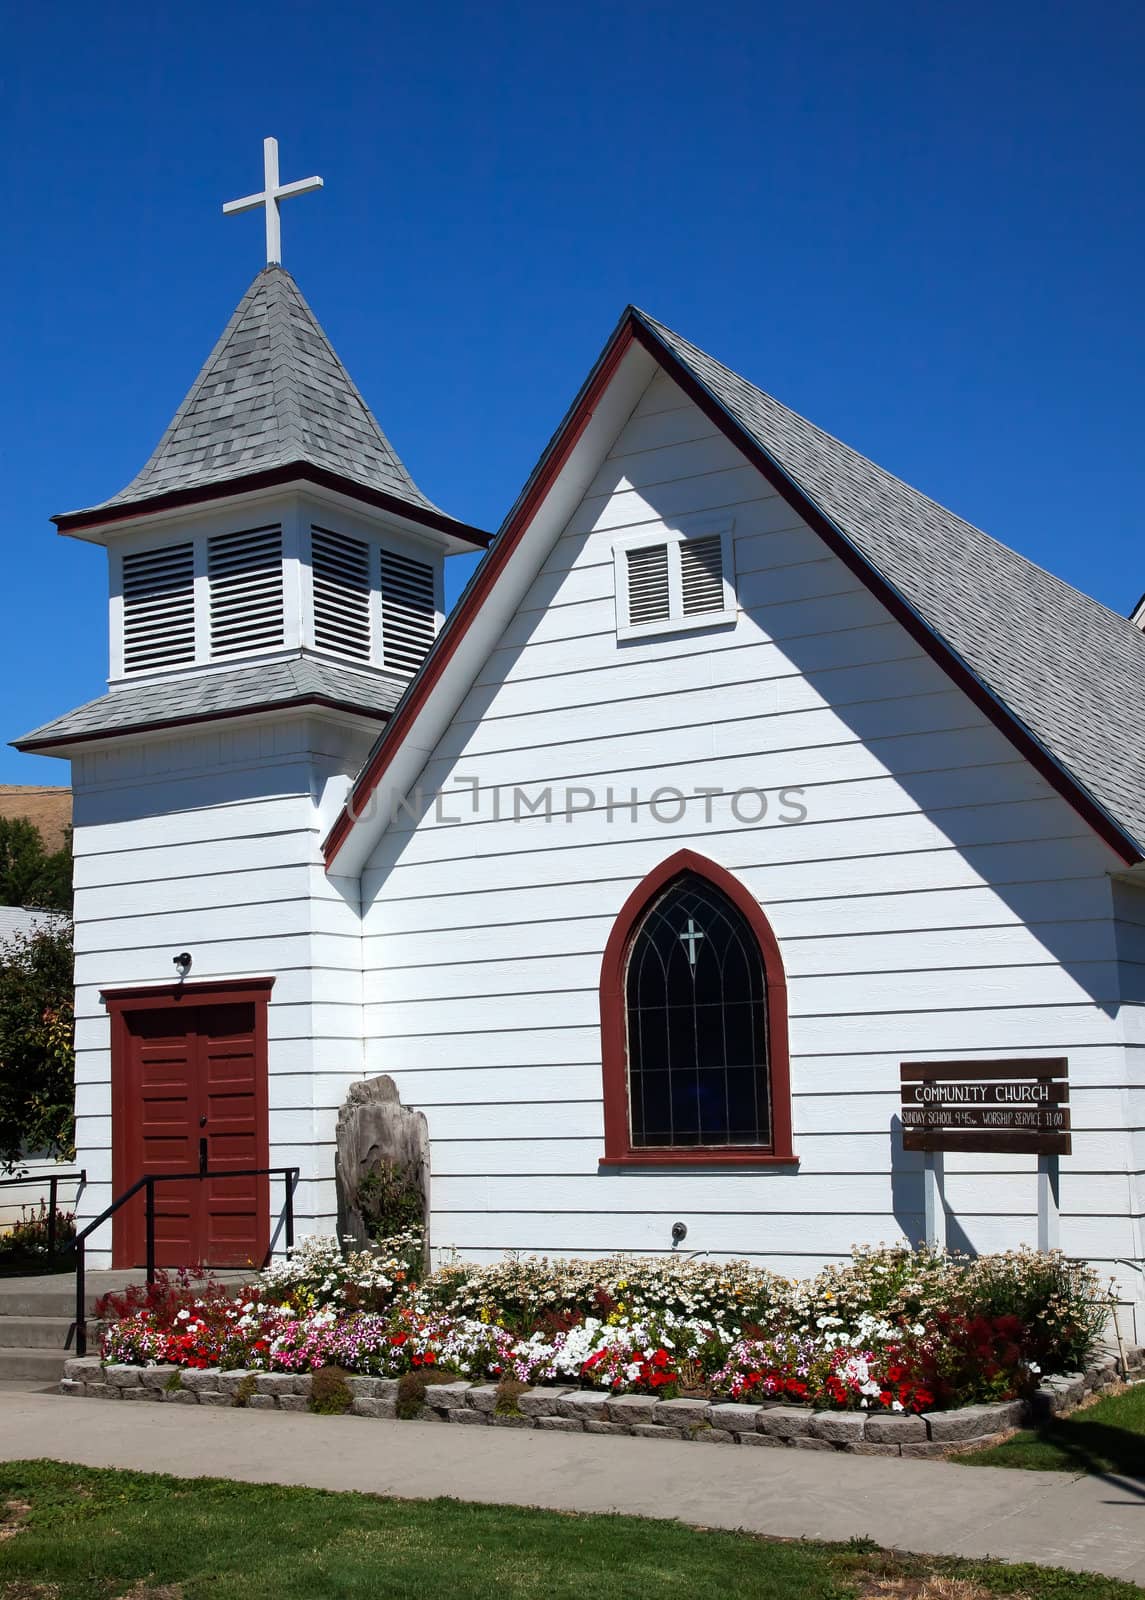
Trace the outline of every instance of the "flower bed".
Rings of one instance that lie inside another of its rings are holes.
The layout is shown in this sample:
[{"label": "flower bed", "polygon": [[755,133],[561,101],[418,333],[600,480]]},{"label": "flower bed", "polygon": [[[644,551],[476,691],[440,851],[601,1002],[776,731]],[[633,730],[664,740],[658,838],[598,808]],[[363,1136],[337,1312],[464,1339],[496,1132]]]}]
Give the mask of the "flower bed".
[{"label": "flower bed", "polygon": [[192,1274],[107,1299],[100,1314],[116,1317],[103,1336],[102,1359],[118,1367],[168,1367],[288,1375],[336,1368],[358,1377],[391,1380],[428,1370],[479,1383],[580,1386],[665,1401],[689,1395],[757,1406],[796,1403],[816,1410],[910,1415],[1029,1396],[1045,1372],[1080,1372],[1103,1327],[1107,1308],[1093,1272],[1059,1255],[1019,1251],[969,1260],[927,1250],[868,1248],[810,1280],[792,1281],[741,1262],[621,1257],[587,1261],[507,1260],[488,1267],[454,1263],[421,1277],[421,1241],[413,1232],[389,1241],[378,1253],[342,1256],[334,1240],[305,1240],[291,1260],[271,1267],[238,1296]]}]

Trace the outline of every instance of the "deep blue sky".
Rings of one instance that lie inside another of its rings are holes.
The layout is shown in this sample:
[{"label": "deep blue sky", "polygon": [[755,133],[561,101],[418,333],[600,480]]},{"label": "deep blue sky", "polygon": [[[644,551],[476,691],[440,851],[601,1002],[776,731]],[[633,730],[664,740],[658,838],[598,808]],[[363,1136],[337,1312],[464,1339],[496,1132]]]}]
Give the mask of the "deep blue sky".
[{"label": "deep blue sky", "polygon": [[[320,172],[328,187],[284,206],[284,258],[416,479],[435,500],[466,521],[496,526],[627,301],[639,303],[817,422],[1023,552],[1124,612],[1145,588],[1140,526],[1143,491],[1145,13],[1135,4],[885,4],[457,4],[98,4],[64,3],[6,8],[0,158],[6,241],[0,259],[5,319],[0,424],[6,506],[0,622],[0,732],[4,741],[102,691],[107,666],[103,551],[55,536],[47,516],[115,493],[142,464],[264,256],[260,215],[223,219],[221,202],[261,187],[261,137],[278,135],[284,181]],[[67,782],[67,764],[2,751],[0,782]]]}]

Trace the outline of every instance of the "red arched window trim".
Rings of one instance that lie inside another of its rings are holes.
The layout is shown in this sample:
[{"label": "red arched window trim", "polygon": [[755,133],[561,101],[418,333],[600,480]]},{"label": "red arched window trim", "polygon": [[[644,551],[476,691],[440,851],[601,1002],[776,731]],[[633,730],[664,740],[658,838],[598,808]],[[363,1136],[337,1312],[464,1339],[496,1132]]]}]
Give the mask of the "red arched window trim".
[{"label": "red arched window trim", "polygon": [[[647,875],[626,900],[613,927],[603,957],[600,986],[605,1145],[601,1166],[704,1166],[791,1165],[797,1161],[792,1144],[786,978],[777,939],[759,903],[740,881],[714,862],[686,848],[673,854]],[[773,1142],[765,1147],[693,1147],[677,1149],[633,1149],[630,1138],[625,981],[627,961],[633,938],[648,907],[667,885],[688,871],[706,879],[728,897],[746,918],[758,942],[764,965],[768,998],[768,1046]]]}]

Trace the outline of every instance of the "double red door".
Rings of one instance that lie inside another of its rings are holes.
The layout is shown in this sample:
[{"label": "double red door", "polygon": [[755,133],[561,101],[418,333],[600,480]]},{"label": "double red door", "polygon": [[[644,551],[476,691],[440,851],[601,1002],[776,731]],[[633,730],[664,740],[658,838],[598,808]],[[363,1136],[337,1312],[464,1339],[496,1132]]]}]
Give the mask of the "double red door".
[{"label": "double red door", "polygon": [[[266,1167],[268,1161],[266,1071],[266,993],[184,992],[174,1004],[159,997],[106,997],[113,1019],[113,1122],[116,1193],[121,1193],[138,1178],[151,1174],[187,1174],[187,1181],[167,1181],[154,1184],[156,1261],[159,1266],[261,1267],[269,1246],[269,1185],[267,1177],[225,1176],[228,1171]],[[142,1195],[117,1214],[113,1253],[116,1266],[135,1267],[146,1261],[145,1207]],[[201,1170],[225,1175],[204,1180],[195,1177]]]}]

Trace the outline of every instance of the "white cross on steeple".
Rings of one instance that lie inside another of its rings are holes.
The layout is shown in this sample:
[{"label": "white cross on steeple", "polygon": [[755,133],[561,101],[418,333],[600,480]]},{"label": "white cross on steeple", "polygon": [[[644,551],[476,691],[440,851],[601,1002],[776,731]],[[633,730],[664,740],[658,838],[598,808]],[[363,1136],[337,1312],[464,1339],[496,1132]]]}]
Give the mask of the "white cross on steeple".
[{"label": "white cross on steeple", "polygon": [[279,203],[282,199],[305,193],[323,186],[323,178],[315,176],[283,185],[279,184],[278,144],[276,138],[265,138],[264,143],[264,191],[223,204],[222,210],[227,216],[265,206],[267,264],[279,264],[281,260],[281,235]]},{"label": "white cross on steeple", "polygon": [[696,963],[696,947],[698,942],[705,938],[705,934],[696,925],[693,918],[689,916],[686,927],[678,936],[681,942],[687,943],[687,953],[690,965],[694,970]]}]

